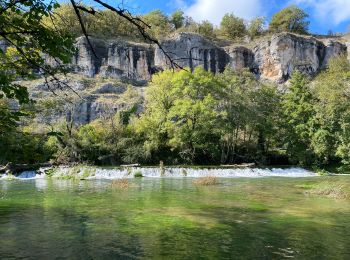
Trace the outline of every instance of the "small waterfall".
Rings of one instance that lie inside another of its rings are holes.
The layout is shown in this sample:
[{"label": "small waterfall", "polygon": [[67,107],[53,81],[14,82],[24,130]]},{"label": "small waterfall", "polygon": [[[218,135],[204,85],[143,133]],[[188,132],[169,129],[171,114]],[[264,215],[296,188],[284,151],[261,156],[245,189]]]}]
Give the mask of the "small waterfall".
[{"label": "small waterfall", "polygon": [[[239,169],[235,168],[196,168],[174,167],[167,167],[163,170],[165,175],[161,176],[161,169],[158,167],[141,167],[119,168],[110,169],[90,167],[60,167],[55,170],[51,176],[53,177],[69,179],[111,179],[134,178],[135,173],[142,174],[143,177],[152,178],[158,178],[162,177],[171,178],[196,178],[206,176],[213,176],[223,178],[249,178],[272,177],[306,177],[319,176],[315,173],[301,168],[242,168]],[[44,178],[46,169],[40,169],[38,172],[32,171],[23,172],[19,175],[11,178],[22,179],[37,179]],[[2,178],[6,178],[6,176],[1,176]]]}]

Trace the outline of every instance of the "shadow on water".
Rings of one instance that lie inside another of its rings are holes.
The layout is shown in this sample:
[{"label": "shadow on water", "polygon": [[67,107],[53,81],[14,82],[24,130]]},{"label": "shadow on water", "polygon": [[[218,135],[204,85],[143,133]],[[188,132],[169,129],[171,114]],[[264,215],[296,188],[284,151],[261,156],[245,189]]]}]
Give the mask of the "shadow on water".
[{"label": "shadow on water", "polygon": [[221,184],[214,187],[195,187],[189,179],[133,180],[133,187],[128,190],[113,190],[107,181],[90,181],[77,183],[65,181],[49,181],[39,189],[34,181],[24,182],[13,182],[1,183],[1,192],[6,195],[0,200],[0,258],[23,258],[32,259],[55,258],[84,259],[134,259],[145,258],[160,259],[281,259],[285,258],[308,259],[349,259],[348,239],[350,235],[350,212],[349,201],[339,201],[326,198],[306,197],[300,188],[295,188],[301,183],[312,183],[320,180],[286,180],[276,179],[254,180],[220,180]]}]

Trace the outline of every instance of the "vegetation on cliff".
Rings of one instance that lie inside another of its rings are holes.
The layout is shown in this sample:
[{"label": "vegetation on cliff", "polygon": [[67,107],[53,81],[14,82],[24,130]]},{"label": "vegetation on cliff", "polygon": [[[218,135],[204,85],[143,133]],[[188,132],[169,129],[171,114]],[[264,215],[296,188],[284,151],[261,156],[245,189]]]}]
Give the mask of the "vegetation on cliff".
[{"label": "vegetation on cliff", "polygon": [[[139,18],[150,26],[149,32],[154,37],[161,39],[166,37],[175,32],[186,32],[197,33],[209,38],[218,40],[241,41],[246,35],[252,39],[268,33],[283,32],[291,32],[304,34],[308,34],[308,15],[301,9],[295,6],[289,6],[274,15],[269,25],[264,17],[257,17],[249,21],[245,20],[228,12],[222,19],[220,26],[215,26],[208,21],[196,22],[192,18],[187,16],[180,9],[168,16],[160,10],[155,10],[143,15],[138,15]],[[128,38],[135,41],[146,41],[134,26],[114,12],[110,10],[100,10],[98,15],[86,15],[81,18],[89,34],[98,38],[116,38],[121,37]],[[70,5],[64,4],[56,10],[58,15],[56,21],[46,17],[46,24],[51,27],[60,28],[60,30],[68,32],[76,37],[81,36],[81,25],[76,18],[74,8]],[[64,16],[64,20],[59,18]]]}]

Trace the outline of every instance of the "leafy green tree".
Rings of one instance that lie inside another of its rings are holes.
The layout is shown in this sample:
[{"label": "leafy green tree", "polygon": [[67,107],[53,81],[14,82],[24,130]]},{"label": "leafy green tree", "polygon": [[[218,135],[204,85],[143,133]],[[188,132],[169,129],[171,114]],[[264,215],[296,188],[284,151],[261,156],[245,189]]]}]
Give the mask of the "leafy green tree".
[{"label": "leafy green tree", "polygon": [[313,96],[310,90],[307,78],[300,72],[297,71],[292,74],[289,90],[283,97],[282,103],[284,135],[285,139],[284,140],[288,154],[289,154],[292,161],[305,165],[309,165],[313,163],[315,159],[315,155],[311,146],[311,139],[313,131],[315,112],[313,105],[315,101]]},{"label": "leafy green tree", "polygon": [[249,22],[247,29],[247,33],[252,39],[262,35],[264,32],[264,26],[266,22],[266,21],[265,17],[257,17],[253,19]]},{"label": "leafy green tree", "polygon": [[336,162],[337,156],[341,158],[344,164],[349,164],[349,146],[350,104],[349,106],[350,97],[348,94],[348,84],[350,77],[350,64],[346,56],[341,56],[343,57],[334,58],[329,61],[329,68],[318,76],[315,81],[314,93],[318,101],[315,105],[316,115],[318,126],[312,138],[312,146],[315,152],[322,160],[321,162],[325,164],[328,163]]},{"label": "leafy green tree", "polygon": [[200,67],[197,67],[192,74],[189,70],[184,70],[176,72],[166,71],[159,74],[154,77],[147,91],[146,98],[146,108],[138,123],[138,132],[144,134],[146,140],[145,145],[147,149],[152,151],[157,150],[162,151],[163,156],[175,153],[185,162],[198,162],[207,160],[214,161],[216,156],[218,156],[219,142],[220,137],[218,129],[218,121],[221,115],[217,108],[218,104],[217,99],[217,92],[221,85],[214,75]]},{"label": "leafy green tree", "polygon": [[171,19],[170,19],[175,29],[178,29],[184,26],[185,17],[184,16],[184,12],[180,10],[175,11],[171,16]]},{"label": "leafy green tree", "polygon": [[215,38],[216,36],[214,28],[214,25],[210,22],[206,20],[203,20],[198,26],[198,33],[208,38]]},{"label": "leafy green tree", "polygon": [[263,162],[273,144],[273,138],[276,134],[276,118],[279,112],[279,97],[275,86],[265,85],[260,82],[247,70],[237,71],[227,68],[224,73],[218,76],[224,87],[223,91],[220,92],[220,106],[226,114],[222,127],[221,144],[222,148],[221,157],[221,163],[231,163],[253,161]]},{"label": "leafy green tree", "polygon": [[173,83],[173,92],[177,98],[169,111],[167,125],[169,129],[170,135],[169,143],[172,148],[179,150],[180,155],[185,161],[192,162],[197,162],[214,161],[218,159],[220,134],[219,129],[219,119],[223,116],[218,110],[218,101],[216,98],[216,94],[222,87],[220,83],[213,74],[204,70],[202,67],[197,67],[192,74],[186,71],[179,72],[175,77]]},{"label": "leafy green tree", "polygon": [[303,34],[307,34],[308,32],[309,21],[305,20],[310,16],[301,9],[294,5],[284,8],[284,9],[273,15],[272,19],[269,25],[269,30],[272,32],[291,32]]},{"label": "leafy green tree", "polygon": [[[170,146],[168,144],[169,133],[167,127],[168,114],[173,104],[175,97],[172,92],[174,73],[171,71],[164,71],[164,72],[154,75],[151,82],[146,91],[145,100],[145,110],[135,125],[135,130],[138,134],[142,134],[145,140],[144,146],[148,156],[157,158],[160,160],[165,160],[172,155]],[[162,158],[158,158],[158,151],[162,154]]]},{"label": "leafy green tree", "polygon": [[5,44],[5,48],[0,50],[0,97],[15,98],[21,103],[26,103],[29,101],[27,89],[18,83],[19,76],[23,79],[33,79],[35,76],[33,69],[40,70],[45,77],[49,77],[58,72],[62,71],[62,67],[51,67],[46,64],[42,54],[44,53],[59,61],[64,64],[68,64],[75,50],[73,47],[73,39],[65,32],[47,27],[43,21],[44,17],[53,16],[55,8],[59,6],[56,1],[48,2],[37,0],[25,0],[23,1],[9,1],[1,4],[0,9],[0,22],[1,26],[0,33],[0,40]]},{"label": "leafy green tree", "polygon": [[160,38],[165,36],[169,34],[171,30],[171,25],[169,20],[167,16],[160,10],[155,10],[142,16],[142,18],[146,24],[147,23],[151,27],[149,31],[149,32],[153,37]]},{"label": "leafy green tree", "polygon": [[235,16],[234,14],[225,14],[225,15],[222,19],[220,28],[221,30],[222,35],[228,39],[232,40],[236,40],[245,36],[246,34],[246,26],[243,19]]}]

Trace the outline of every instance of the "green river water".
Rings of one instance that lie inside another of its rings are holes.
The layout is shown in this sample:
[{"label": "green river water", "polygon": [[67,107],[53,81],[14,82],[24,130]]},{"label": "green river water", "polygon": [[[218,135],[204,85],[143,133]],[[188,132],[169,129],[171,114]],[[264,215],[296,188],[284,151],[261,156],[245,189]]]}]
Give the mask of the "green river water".
[{"label": "green river water", "polygon": [[21,180],[0,180],[0,259],[292,259],[350,259],[350,198],[318,195],[308,192],[317,188],[329,185],[343,185],[346,192],[350,192],[350,177],[335,176],[331,177],[297,178],[271,178],[249,179],[243,178],[219,179],[219,184],[214,186],[197,186],[193,184],[193,179],[149,178],[129,180],[132,185],[127,189],[119,189],[111,186],[111,181],[96,180],[76,181],[51,179]]}]

